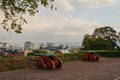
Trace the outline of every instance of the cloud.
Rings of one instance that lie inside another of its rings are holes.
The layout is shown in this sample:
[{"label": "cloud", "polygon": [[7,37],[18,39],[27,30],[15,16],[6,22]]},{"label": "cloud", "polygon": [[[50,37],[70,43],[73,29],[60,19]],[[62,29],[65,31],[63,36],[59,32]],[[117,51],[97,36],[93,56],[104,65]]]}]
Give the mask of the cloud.
[{"label": "cloud", "polygon": [[[9,35],[10,34],[4,31],[3,29],[0,29],[1,32],[1,34],[0,33],[1,37],[0,37],[1,39],[0,40],[2,40],[2,37],[4,37],[6,41],[10,42],[10,43],[13,42],[13,43],[24,43],[25,41],[33,41],[33,42],[37,42],[39,44],[39,42],[49,42],[49,41],[55,41],[55,42],[66,41],[67,42],[67,41],[73,41],[74,42],[74,41],[81,41],[83,39],[84,36],[87,33],[87,34],[92,34],[93,30],[98,27],[101,27],[102,26],[101,23],[103,23],[104,22],[105,24],[109,24],[109,22],[106,22],[110,20],[112,25],[115,21],[113,22],[111,20],[113,19],[113,20],[118,19],[118,21],[119,21],[118,17],[117,18],[116,17],[111,19],[109,18],[108,20],[108,17],[105,16],[107,16],[109,15],[112,16],[112,14],[115,15],[116,12],[113,13],[111,12],[111,15],[110,12],[107,13],[107,11],[106,12],[103,10],[103,12],[102,12],[103,14],[98,14],[99,13],[99,11],[97,13],[92,12],[91,11],[89,12],[89,10],[88,11],[84,11],[83,9],[86,9],[84,8],[82,9],[80,8],[80,6],[83,6],[88,8],[95,8],[95,9],[98,9],[98,7],[107,7],[107,6],[116,5],[117,4],[118,5],[119,3],[118,2],[120,2],[120,0],[55,0],[55,2],[54,2],[55,6],[59,9],[57,11],[54,11],[54,10],[53,11],[45,8],[42,9],[42,7],[40,7],[39,12],[38,14],[36,14],[36,16],[32,16],[31,17],[27,14],[25,15],[26,19],[29,22],[23,26],[23,31],[22,32],[23,32],[22,34],[18,35],[14,33],[11,33],[11,35]],[[76,7],[75,5],[76,5],[75,2],[77,2],[77,4],[79,4],[80,6],[79,7],[78,6]],[[84,13],[87,13],[85,14],[85,17],[83,16],[82,16]],[[74,8],[77,8],[77,7],[80,8],[80,10]],[[116,29],[119,29],[118,26],[116,26]],[[113,8],[110,9],[112,12]],[[104,14],[104,17],[103,16],[101,17],[101,15],[103,15]],[[71,2],[74,2],[74,3],[71,4]],[[107,13],[107,15],[103,13]],[[2,17],[2,15],[0,15],[0,17]],[[100,22],[97,22],[97,21],[100,21]],[[106,19],[103,18],[105,17]],[[96,14],[98,14],[97,16]],[[2,19],[0,19],[1,21]]]},{"label": "cloud", "polygon": [[120,23],[116,23],[114,24],[110,27],[114,27],[112,28],[118,32],[120,32],[120,28],[118,27],[120,27]]},{"label": "cloud", "polygon": [[58,10],[62,10],[69,11],[73,10],[74,8],[69,2],[69,0],[55,0],[54,2],[54,6],[58,8]]},{"label": "cloud", "polygon": [[88,8],[92,8],[105,7],[113,5],[116,5],[117,3],[117,1],[115,0],[76,0],[78,4],[79,2],[80,6],[83,6]]},{"label": "cloud", "polygon": [[79,41],[84,35],[84,34],[88,33],[92,33],[95,28],[100,26],[100,24],[96,22],[90,22],[84,21],[74,17],[70,16],[62,17],[63,16],[53,15],[49,17],[47,17],[43,15],[42,14],[40,18],[40,15],[39,17],[37,16],[33,18],[29,19],[30,20],[29,22],[24,28],[23,34],[27,35],[25,36],[30,38],[32,39],[30,40],[35,39],[46,41],[48,40],[49,41],[59,41],[57,42],[61,41],[65,41],[69,40],[74,41]]},{"label": "cloud", "polygon": [[57,30],[59,31],[55,32],[55,35],[61,35],[66,36],[64,35],[69,36],[78,36],[82,35],[83,36],[87,31],[87,33],[91,33],[93,29],[94,28],[100,25],[98,24],[100,23],[94,22],[89,22],[81,20],[77,18],[75,18],[71,16],[68,16],[62,19],[61,17],[60,22],[60,23],[55,26],[60,28]]}]

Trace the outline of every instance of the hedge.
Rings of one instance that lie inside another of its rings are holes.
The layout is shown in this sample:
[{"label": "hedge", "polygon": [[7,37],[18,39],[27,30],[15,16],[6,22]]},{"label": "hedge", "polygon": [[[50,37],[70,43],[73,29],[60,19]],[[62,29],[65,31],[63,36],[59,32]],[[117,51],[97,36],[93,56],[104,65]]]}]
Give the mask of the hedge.
[{"label": "hedge", "polygon": [[105,57],[116,58],[120,58],[120,51],[97,51],[96,53],[103,57]]},{"label": "hedge", "polygon": [[79,53],[75,53],[77,54],[67,54],[56,56],[61,59],[62,59],[62,60],[64,63],[77,60],[81,60],[81,55],[83,54]]}]

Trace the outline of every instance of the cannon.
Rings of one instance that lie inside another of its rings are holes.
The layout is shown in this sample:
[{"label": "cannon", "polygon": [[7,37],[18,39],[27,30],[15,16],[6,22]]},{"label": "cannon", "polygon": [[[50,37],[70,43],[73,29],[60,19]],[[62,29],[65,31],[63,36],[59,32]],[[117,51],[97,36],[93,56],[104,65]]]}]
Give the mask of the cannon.
[{"label": "cannon", "polygon": [[35,56],[38,56],[36,62],[37,67],[41,69],[46,69],[50,70],[55,69],[53,68],[60,69],[62,67],[63,63],[61,59],[57,58],[52,54],[35,54]]},{"label": "cannon", "polygon": [[98,61],[100,57],[99,55],[94,52],[87,52],[83,54],[82,59],[84,61]]}]

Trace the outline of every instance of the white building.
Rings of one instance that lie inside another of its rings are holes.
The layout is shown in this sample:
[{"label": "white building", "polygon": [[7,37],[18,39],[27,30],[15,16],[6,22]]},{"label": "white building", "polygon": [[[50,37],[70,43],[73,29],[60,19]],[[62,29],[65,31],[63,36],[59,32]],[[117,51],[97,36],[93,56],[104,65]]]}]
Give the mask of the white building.
[{"label": "white building", "polygon": [[29,42],[25,42],[24,47],[25,50],[34,50],[34,48],[35,48],[33,43],[28,41]]},{"label": "white building", "polygon": [[0,42],[0,47],[3,48],[8,48],[10,45],[6,42]]}]

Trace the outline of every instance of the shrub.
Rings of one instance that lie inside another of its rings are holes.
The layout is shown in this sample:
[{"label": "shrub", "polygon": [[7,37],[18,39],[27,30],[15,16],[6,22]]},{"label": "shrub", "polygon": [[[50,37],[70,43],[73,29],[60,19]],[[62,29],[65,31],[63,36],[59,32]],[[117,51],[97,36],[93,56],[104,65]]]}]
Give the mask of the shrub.
[{"label": "shrub", "polygon": [[58,58],[62,59],[64,63],[77,60],[81,60],[81,53],[77,53],[75,54],[69,54],[59,55]]},{"label": "shrub", "polygon": [[103,57],[105,57],[116,58],[120,58],[120,51],[96,51],[96,53]]},{"label": "shrub", "polygon": [[32,52],[31,52],[26,55],[28,56],[34,56],[36,54]]},{"label": "shrub", "polygon": [[31,64],[28,58],[27,60],[25,57],[19,56],[11,57],[7,56],[9,57],[0,57],[0,72],[14,70],[19,69],[26,68],[31,66]]}]

